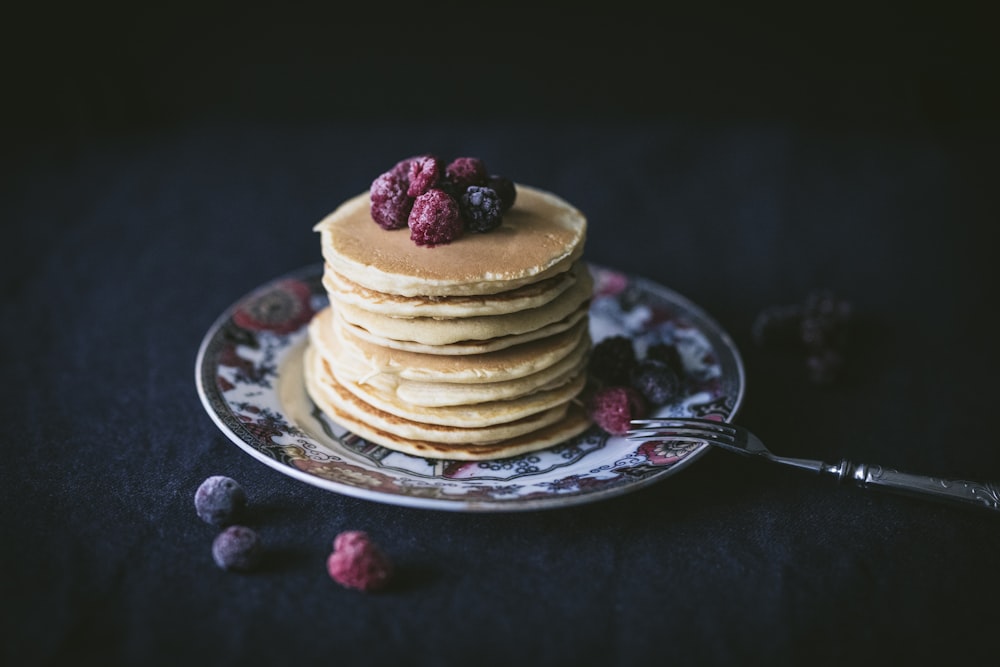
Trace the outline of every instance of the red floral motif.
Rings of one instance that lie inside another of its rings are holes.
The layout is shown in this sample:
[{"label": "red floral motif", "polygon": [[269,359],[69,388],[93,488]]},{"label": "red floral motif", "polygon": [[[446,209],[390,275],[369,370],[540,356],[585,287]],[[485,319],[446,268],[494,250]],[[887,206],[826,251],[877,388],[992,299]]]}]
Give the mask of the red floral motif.
[{"label": "red floral motif", "polygon": [[281,335],[292,333],[308,322],[315,315],[310,303],[311,290],[307,284],[299,280],[288,279],[278,283],[266,292],[250,298],[237,309],[233,316],[233,322],[241,328],[256,331],[268,331]]},{"label": "red floral motif", "polygon": [[695,449],[700,446],[698,443],[683,443],[675,441],[664,440],[662,441],[650,441],[642,443],[638,448],[637,453],[645,457],[651,464],[660,466],[671,464],[682,459],[691,453]]}]

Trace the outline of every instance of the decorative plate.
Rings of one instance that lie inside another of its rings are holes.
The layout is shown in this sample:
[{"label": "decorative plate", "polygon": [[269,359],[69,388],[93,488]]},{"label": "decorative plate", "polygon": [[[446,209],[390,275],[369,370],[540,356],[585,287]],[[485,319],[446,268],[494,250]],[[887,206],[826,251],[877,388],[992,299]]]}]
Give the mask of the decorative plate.
[{"label": "decorative plate", "polygon": [[[302,360],[308,322],[328,301],[321,282],[322,263],[281,276],[247,294],[223,313],[207,332],[196,358],[196,385],[204,407],[223,433],[242,449],[278,471],[324,489],[377,502],[430,509],[475,512],[535,510],[595,501],[633,491],[672,475],[696,461],[707,449],[708,445],[676,442],[637,443],[605,433],[595,426],[578,437],[545,450],[509,458],[479,462],[431,460],[395,452],[358,437],[319,412],[306,393],[303,385]],[[684,391],[678,401],[661,409],[656,416],[715,416],[730,422],[741,405],[746,384],[742,360],[730,337],[701,309],[673,291],[645,279],[591,264],[596,286],[589,320],[594,342],[613,335],[630,336],[640,357],[652,343],[673,342],[680,352],[686,371]]]}]

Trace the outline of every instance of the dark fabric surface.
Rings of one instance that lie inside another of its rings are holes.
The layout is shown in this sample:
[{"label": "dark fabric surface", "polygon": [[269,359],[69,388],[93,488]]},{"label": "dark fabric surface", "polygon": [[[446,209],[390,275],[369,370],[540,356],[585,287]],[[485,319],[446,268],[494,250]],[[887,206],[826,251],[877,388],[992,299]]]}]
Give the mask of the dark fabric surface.
[{"label": "dark fabric surface", "polygon": [[[193,378],[196,349],[216,317],[242,294],[279,275],[320,260],[313,224],[398,159],[419,152],[480,156],[498,171],[565,196],[590,218],[587,259],[661,282],[699,304],[731,334],[746,363],[748,390],[738,418],[781,454],[837,461],[840,457],[948,477],[1000,481],[1000,449],[988,423],[996,407],[997,167],[996,90],[980,23],[927,16],[910,32],[888,11],[877,26],[838,14],[791,26],[730,9],[713,23],[620,23],[612,43],[594,22],[569,33],[507,23],[483,75],[453,43],[430,74],[450,73],[439,94],[400,79],[402,48],[380,49],[352,30],[327,43],[336,21],[217,8],[189,14],[134,9],[109,25],[100,17],[43,31],[28,19],[18,45],[34,44],[33,62],[16,68],[17,101],[8,104],[0,218],[4,224],[0,502],[0,663],[11,665],[80,664],[459,664],[778,665],[989,660],[996,656],[1000,515],[892,495],[716,452],[659,484],[600,503],[534,512],[468,514],[404,508],[341,496],[286,476],[243,453],[217,429],[199,402]],[[830,388],[809,384],[800,365],[753,345],[753,317],[766,306],[799,302],[813,288],[828,288],[854,303],[858,317],[848,373]],[[214,528],[196,518],[192,496],[203,478],[228,474],[245,485],[268,556],[252,574],[223,573],[210,559]],[[371,596],[337,587],[323,569],[333,536],[345,529],[369,530],[400,570],[391,589]],[[397,21],[378,34],[397,38],[405,31]]]}]

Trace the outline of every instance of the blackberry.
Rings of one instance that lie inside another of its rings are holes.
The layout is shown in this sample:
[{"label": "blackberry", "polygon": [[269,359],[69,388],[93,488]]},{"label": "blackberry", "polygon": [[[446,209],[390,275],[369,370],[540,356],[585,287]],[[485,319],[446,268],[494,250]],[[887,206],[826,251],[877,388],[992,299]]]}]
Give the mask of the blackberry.
[{"label": "blackberry", "polygon": [[637,363],[637,357],[631,339],[623,335],[615,335],[603,339],[593,346],[589,362],[589,372],[592,377],[607,385],[626,385],[630,383],[631,374]]},{"label": "blackberry", "polygon": [[668,365],[676,374],[680,379],[684,376],[685,370],[682,358],[676,345],[664,342],[660,342],[649,346],[646,352],[646,358],[662,362]]},{"label": "blackberry", "polygon": [[218,535],[213,542],[212,553],[215,563],[224,570],[251,571],[261,563],[263,549],[258,533],[249,527],[238,525],[231,525]]},{"label": "blackberry", "polygon": [[680,387],[680,379],[673,369],[665,362],[654,359],[647,358],[638,362],[631,374],[630,386],[638,391],[650,405],[659,406],[670,403],[678,396]]},{"label": "blackberry", "polygon": [[507,212],[514,204],[516,200],[516,188],[512,180],[502,175],[490,175],[487,180],[487,186],[493,189],[498,195],[502,204],[501,211],[503,213]]},{"label": "blackberry", "polygon": [[830,290],[815,290],[806,297],[800,327],[800,339],[808,349],[819,350],[830,348],[841,348],[845,346],[853,308],[851,303],[835,296]]},{"label": "blackberry", "polygon": [[215,525],[228,525],[238,520],[244,512],[246,507],[246,493],[240,484],[229,477],[216,475],[209,477],[203,481],[196,491],[194,498],[195,509],[199,517],[206,522]]},{"label": "blackberry", "polygon": [[442,166],[438,158],[432,155],[422,155],[409,160],[407,196],[415,198],[423,194],[436,185],[443,175]]},{"label": "blackberry", "polygon": [[833,383],[840,375],[845,363],[845,358],[840,351],[828,348],[812,352],[806,359],[806,367],[809,380],[816,384],[825,385]]},{"label": "blackberry", "polygon": [[333,551],[327,558],[327,570],[330,577],[342,586],[366,592],[380,590],[388,584],[393,572],[393,566],[381,549],[374,543],[366,532],[353,530],[339,533],[333,543]]},{"label": "blackberry", "polygon": [[460,209],[466,225],[471,230],[477,232],[487,232],[499,226],[502,221],[502,202],[497,192],[486,186],[469,186],[460,198]]},{"label": "blackberry", "polygon": [[395,168],[378,176],[372,183],[370,189],[371,217],[379,226],[387,230],[399,229],[405,227],[415,199],[407,195],[409,184],[407,179],[399,173],[399,169]]},{"label": "blackberry", "polygon": [[586,406],[587,413],[591,420],[607,433],[614,435],[624,435],[630,426],[630,421],[645,415],[647,406],[644,399],[640,393],[631,387],[623,386],[611,386],[597,390],[588,400]]},{"label": "blackberry", "polygon": [[451,161],[445,168],[445,178],[462,191],[473,185],[486,185],[489,175],[484,163],[479,158],[471,157],[459,157]]},{"label": "blackberry", "polygon": [[434,188],[416,198],[409,215],[408,221],[411,239],[418,245],[431,247],[449,243],[461,236],[464,225],[458,202],[442,190]]}]

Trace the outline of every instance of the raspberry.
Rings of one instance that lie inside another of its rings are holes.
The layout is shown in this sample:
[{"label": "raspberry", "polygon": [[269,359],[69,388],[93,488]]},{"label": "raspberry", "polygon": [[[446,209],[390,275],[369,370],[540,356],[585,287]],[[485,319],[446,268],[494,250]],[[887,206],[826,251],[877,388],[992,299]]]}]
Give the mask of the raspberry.
[{"label": "raspberry", "polygon": [[639,418],[645,414],[647,407],[644,399],[640,393],[631,387],[619,386],[601,388],[592,395],[587,403],[587,411],[589,416],[600,428],[613,435],[624,435],[629,428],[631,419]]},{"label": "raspberry", "polygon": [[194,497],[195,508],[199,517],[206,522],[215,525],[228,525],[239,519],[246,507],[246,495],[244,490],[238,482],[226,476],[211,476],[204,480],[198,488]]},{"label": "raspberry", "polygon": [[414,202],[413,198],[407,195],[408,179],[399,173],[399,166],[403,163],[399,163],[393,169],[378,176],[372,183],[370,189],[371,217],[381,227],[387,230],[399,229],[405,227]]},{"label": "raspberry", "polygon": [[464,224],[458,203],[453,197],[442,190],[434,188],[416,198],[409,215],[408,224],[411,231],[411,239],[418,245],[431,247],[442,244],[447,244],[461,236]]},{"label": "raspberry", "polygon": [[482,186],[469,186],[460,198],[460,210],[468,228],[477,232],[487,232],[500,225],[502,218],[502,202],[496,191],[488,187]]},{"label": "raspberry", "polygon": [[393,572],[392,564],[386,556],[365,531],[343,531],[337,535],[333,543],[333,551],[327,559],[327,570],[330,577],[342,586],[366,592],[380,590],[388,584]]},{"label": "raspberry", "polygon": [[654,359],[647,358],[639,362],[631,374],[630,385],[642,395],[649,404],[658,406],[667,404],[677,397],[680,386],[679,377],[667,363]]},{"label": "raspberry", "polygon": [[423,194],[436,185],[444,173],[440,161],[434,155],[424,155],[410,159],[407,175],[409,184],[407,191],[407,195],[414,198]]},{"label": "raspberry", "polygon": [[463,191],[468,187],[474,185],[485,185],[488,179],[488,172],[482,160],[472,157],[460,157],[451,161],[445,168],[445,178]]},{"label": "raspberry", "polygon": [[631,339],[622,335],[617,335],[605,338],[598,342],[592,349],[589,364],[589,371],[591,376],[607,385],[629,385],[632,371],[637,363],[637,358]]},{"label": "raspberry", "polygon": [[501,211],[503,213],[509,210],[515,202],[516,198],[516,188],[512,180],[502,175],[490,175],[487,180],[487,186],[493,189],[498,195],[502,204]]},{"label": "raspberry", "polygon": [[262,557],[262,546],[258,533],[252,529],[241,525],[231,525],[218,535],[213,542],[212,551],[214,561],[221,568],[226,570],[247,571],[253,570],[260,564]]}]

